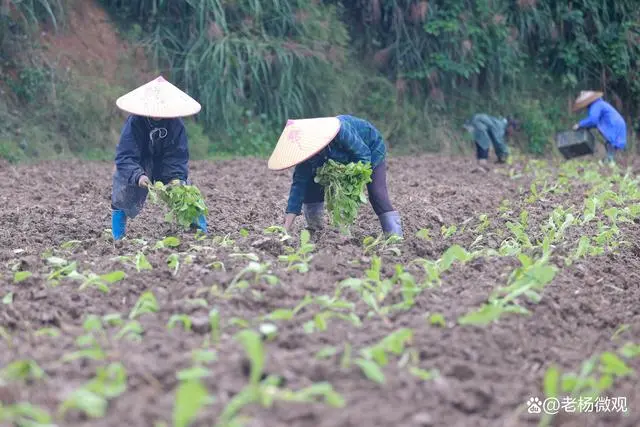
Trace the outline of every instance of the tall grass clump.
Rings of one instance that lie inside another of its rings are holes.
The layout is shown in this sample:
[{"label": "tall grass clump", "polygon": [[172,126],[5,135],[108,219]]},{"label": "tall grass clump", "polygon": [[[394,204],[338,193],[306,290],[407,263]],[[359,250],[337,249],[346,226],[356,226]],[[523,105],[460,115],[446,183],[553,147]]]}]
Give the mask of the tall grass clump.
[{"label": "tall grass clump", "polygon": [[0,3],[0,53],[7,54],[7,43],[14,37],[21,33],[36,29],[41,22],[48,22],[56,29],[64,23],[65,13],[65,2],[62,0],[5,0]]},{"label": "tall grass clump", "polygon": [[347,30],[337,17],[336,7],[311,0],[246,0],[235,2],[216,0],[169,2],[157,0],[134,0],[127,3],[115,0],[101,0],[117,16],[141,25],[144,43],[155,64],[200,101],[203,107],[200,117],[208,128],[233,133],[245,125],[247,114],[277,122],[279,128],[288,118],[322,114],[335,114],[332,107],[336,102],[328,96],[337,79],[345,57],[348,40]]}]

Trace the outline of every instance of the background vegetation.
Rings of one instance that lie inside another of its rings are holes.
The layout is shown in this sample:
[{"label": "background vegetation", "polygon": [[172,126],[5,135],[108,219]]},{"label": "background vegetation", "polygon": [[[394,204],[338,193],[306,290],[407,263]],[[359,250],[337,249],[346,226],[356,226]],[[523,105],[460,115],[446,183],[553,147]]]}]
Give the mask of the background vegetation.
[{"label": "background vegetation", "polygon": [[[101,0],[126,40],[143,46],[152,67],[195,96],[203,105],[202,113],[188,125],[195,158],[217,155],[268,155],[286,118],[351,113],[368,118],[382,130],[394,152],[412,150],[454,152],[472,148],[460,128],[465,118],[476,111],[515,116],[523,121],[523,130],[514,144],[534,154],[550,153],[554,135],[579,119],[567,109],[578,90],[590,88],[606,90],[607,98],[626,115],[630,130],[635,126],[638,110],[640,58],[640,9],[634,0],[354,0],[346,3],[334,0],[181,0]],[[64,31],[67,12],[78,5],[73,0],[2,1],[0,29],[0,89],[6,93],[0,106],[0,119],[9,124],[0,134],[0,155],[12,161],[35,157],[76,154],[92,158],[110,158],[123,117],[113,107],[115,97],[141,83],[132,72],[128,81],[77,83],[83,78],[24,54],[39,49],[31,35],[43,25]],[[129,67],[141,67],[135,60]]]}]

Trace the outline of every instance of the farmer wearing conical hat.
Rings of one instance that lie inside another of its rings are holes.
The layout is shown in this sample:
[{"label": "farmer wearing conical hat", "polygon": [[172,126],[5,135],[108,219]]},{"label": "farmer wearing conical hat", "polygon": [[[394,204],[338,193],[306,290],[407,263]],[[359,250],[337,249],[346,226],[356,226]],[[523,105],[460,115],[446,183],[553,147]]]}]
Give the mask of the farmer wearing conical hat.
[{"label": "farmer wearing conical hat", "polygon": [[496,117],[483,113],[474,115],[468,120],[463,125],[466,130],[471,133],[476,146],[476,158],[479,166],[472,171],[480,171],[487,172],[489,169],[488,163],[489,151],[490,146],[493,145],[497,158],[497,163],[505,163],[509,155],[509,151],[505,141],[505,136],[510,137],[516,126],[515,120],[500,117]]},{"label": "farmer wearing conical hat", "polygon": [[[120,109],[130,114],[124,125],[116,151],[112,193],[112,231],[114,240],[122,239],[125,235],[127,218],[135,218],[143,208],[148,192],[147,186],[156,181],[160,181],[166,184],[184,184],[188,182],[188,166],[189,158],[188,141],[185,127],[181,118],[197,114],[201,109],[201,105],[185,93],[160,76],[152,81],[119,98],[116,103]],[[194,226],[206,233],[207,224],[205,216],[200,216]]]},{"label": "farmer wearing conical hat", "polygon": [[597,128],[605,140],[608,162],[615,162],[615,156],[616,152],[625,149],[627,133],[626,124],[620,113],[611,105],[602,99],[603,93],[592,91],[582,91],[575,101],[573,107],[573,111],[576,112],[586,108],[588,109],[588,116],[573,126],[573,130],[577,130],[581,128]]},{"label": "farmer wearing conical hat", "polygon": [[323,225],[324,201],[324,188],[314,181],[316,171],[330,159],[342,164],[362,162],[371,164],[372,170],[372,181],[367,186],[370,202],[380,221],[384,233],[388,235],[394,234],[403,237],[400,214],[395,211],[389,199],[386,180],[386,148],[381,134],[371,123],[350,115],[342,115],[335,117],[314,118],[288,121],[268,163],[269,170],[283,170],[295,166],[284,222],[285,229],[290,229],[296,217],[303,212],[309,229],[320,229]]}]

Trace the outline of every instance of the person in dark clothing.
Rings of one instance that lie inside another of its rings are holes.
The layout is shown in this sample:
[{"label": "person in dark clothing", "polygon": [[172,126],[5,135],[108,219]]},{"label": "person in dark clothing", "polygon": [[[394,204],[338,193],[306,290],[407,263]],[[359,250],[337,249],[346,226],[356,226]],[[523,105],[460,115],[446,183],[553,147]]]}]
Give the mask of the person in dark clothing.
[{"label": "person in dark clothing", "polygon": [[[189,183],[189,173],[188,166],[189,158],[188,141],[185,127],[181,118],[199,113],[201,105],[162,77],[158,78],[121,97],[116,102],[119,108],[130,113],[124,125],[116,150],[111,202],[112,214],[112,232],[114,240],[120,240],[125,236],[127,218],[135,218],[143,208],[148,194],[147,187],[158,180],[166,185],[183,185]],[[205,216],[200,216],[194,225],[203,232],[207,233],[207,224]]]},{"label": "person in dark clothing", "polygon": [[323,227],[324,201],[324,188],[313,180],[317,171],[330,159],[343,164],[361,162],[370,164],[372,168],[372,181],[367,186],[370,203],[380,221],[383,231],[387,235],[403,236],[400,215],[393,207],[389,199],[386,180],[386,148],[381,134],[372,124],[365,120],[349,115],[289,121],[269,161],[269,168],[273,170],[282,170],[295,166],[284,222],[285,229],[290,229],[296,217],[303,212],[309,228],[318,229]]},{"label": "person in dark clothing", "polygon": [[497,163],[505,163],[509,155],[509,150],[505,142],[506,137],[510,136],[516,125],[515,120],[492,116],[481,113],[474,115],[468,120],[464,124],[465,129],[472,134],[476,147],[476,158],[478,162],[478,168],[483,171],[488,171],[489,148],[493,145],[497,158]]}]

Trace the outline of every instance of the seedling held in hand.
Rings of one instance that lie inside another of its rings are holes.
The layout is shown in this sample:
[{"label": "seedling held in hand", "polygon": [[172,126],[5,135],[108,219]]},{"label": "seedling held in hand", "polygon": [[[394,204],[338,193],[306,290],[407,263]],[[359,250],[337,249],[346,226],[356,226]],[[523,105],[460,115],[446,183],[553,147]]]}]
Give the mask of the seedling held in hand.
[{"label": "seedling held in hand", "polygon": [[164,202],[169,209],[169,213],[165,217],[166,221],[174,222],[187,229],[195,222],[200,215],[208,215],[208,209],[199,189],[195,186],[191,185],[183,185],[171,184],[167,186],[158,181],[148,188],[151,201],[157,203],[160,201]]},{"label": "seedling held in hand", "polygon": [[365,164],[361,162],[344,165],[330,160],[317,171],[314,181],[324,187],[326,204],[331,216],[331,225],[339,227],[343,234],[350,234],[350,227],[354,224],[360,204],[368,202],[363,189],[371,180],[372,170],[370,164]]}]

